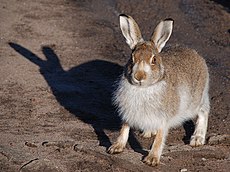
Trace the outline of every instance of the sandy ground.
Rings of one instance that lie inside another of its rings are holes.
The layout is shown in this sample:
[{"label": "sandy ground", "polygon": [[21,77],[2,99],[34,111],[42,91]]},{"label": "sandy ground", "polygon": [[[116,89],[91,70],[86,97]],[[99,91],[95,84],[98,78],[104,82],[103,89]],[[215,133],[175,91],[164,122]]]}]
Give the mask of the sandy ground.
[{"label": "sandy ground", "polygon": [[[78,0],[74,1],[68,0],[1,0],[0,5],[0,133],[0,172],[18,171],[27,172],[66,172],[89,171],[199,171],[230,171],[230,115],[229,110],[230,94],[230,7],[227,1],[170,0],[166,1],[150,0],[139,1],[135,0],[103,0]],[[210,90],[211,110],[206,145],[198,148],[191,148],[188,144],[189,137],[194,129],[193,121],[187,122],[184,126],[170,131],[160,166],[151,168],[140,161],[151,145],[153,138],[147,139],[140,138],[138,131],[131,131],[128,147],[122,154],[114,155],[107,154],[106,150],[115,140],[119,133],[120,121],[111,103],[111,95],[114,82],[121,72],[123,66],[129,58],[130,51],[119,29],[118,17],[119,13],[125,13],[134,17],[139,24],[145,38],[149,38],[154,28],[159,21],[170,16],[175,20],[175,26],[169,44],[183,44],[198,51],[206,59],[210,72]]]}]

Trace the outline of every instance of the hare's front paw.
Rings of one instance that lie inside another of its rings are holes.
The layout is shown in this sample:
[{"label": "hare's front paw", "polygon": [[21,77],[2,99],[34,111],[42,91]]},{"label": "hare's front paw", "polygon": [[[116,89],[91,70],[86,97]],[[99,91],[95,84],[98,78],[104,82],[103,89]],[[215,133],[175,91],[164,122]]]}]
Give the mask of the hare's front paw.
[{"label": "hare's front paw", "polygon": [[160,161],[160,158],[158,158],[152,155],[149,155],[145,157],[143,161],[144,163],[151,166],[155,166],[159,165]]},{"label": "hare's front paw", "polygon": [[194,147],[200,146],[205,144],[205,138],[201,136],[197,136],[195,135],[191,137],[190,145]]},{"label": "hare's front paw", "polygon": [[110,154],[114,154],[122,152],[125,146],[121,143],[119,142],[115,142],[114,144],[110,146],[107,152]]}]

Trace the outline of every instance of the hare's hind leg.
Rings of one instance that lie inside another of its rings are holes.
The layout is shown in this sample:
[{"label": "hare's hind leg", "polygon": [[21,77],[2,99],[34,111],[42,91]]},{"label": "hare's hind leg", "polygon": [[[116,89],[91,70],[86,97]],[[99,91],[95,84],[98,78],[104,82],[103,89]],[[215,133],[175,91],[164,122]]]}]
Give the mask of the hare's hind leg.
[{"label": "hare's hind leg", "polygon": [[190,145],[195,147],[196,146],[200,146],[205,144],[205,138],[207,130],[208,121],[209,109],[209,100],[207,95],[201,108],[199,112],[198,113],[198,118],[196,124],[195,130],[191,138]]},{"label": "hare's hind leg", "polygon": [[157,133],[157,131],[152,131],[154,132],[150,131],[144,131],[141,133],[141,137],[146,138],[151,138],[151,137],[156,135]]},{"label": "hare's hind leg", "polygon": [[122,125],[122,129],[121,127],[119,138],[118,136],[117,141],[110,146],[107,152],[110,154],[113,154],[122,152],[128,140],[130,127],[129,126],[129,125],[125,123]]}]

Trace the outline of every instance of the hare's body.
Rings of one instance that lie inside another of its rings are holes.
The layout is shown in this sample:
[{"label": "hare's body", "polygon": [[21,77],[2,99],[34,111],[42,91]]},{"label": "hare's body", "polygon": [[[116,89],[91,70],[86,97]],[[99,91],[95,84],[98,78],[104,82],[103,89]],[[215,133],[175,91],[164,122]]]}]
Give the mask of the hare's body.
[{"label": "hare's body", "polygon": [[[118,87],[114,95],[114,100],[118,108],[123,121],[128,123],[132,127],[146,131],[154,131],[159,129],[164,123],[169,128],[179,125],[186,120],[193,118],[203,109],[209,110],[208,91],[208,84],[209,80],[207,67],[203,58],[198,55],[195,51],[190,49],[177,47],[169,50],[161,54],[161,56],[164,60],[164,71],[165,69],[164,77],[158,82],[148,87],[141,87],[130,84],[126,77],[123,75],[119,82]],[[196,66],[192,64],[196,62]]]},{"label": "hare's body", "polygon": [[204,59],[193,50],[187,48],[175,47],[161,52],[166,43],[171,35],[173,26],[173,19],[167,19],[160,22],[157,26],[150,41],[144,41],[142,37],[137,23],[130,16],[120,15],[120,23],[121,29],[126,41],[132,50],[132,54],[126,66],[123,74],[118,83],[118,87],[114,93],[114,103],[117,107],[123,123],[120,135],[117,140],[108,150],[109,153],[118,153],[123,151],[128,139],[130,126],[144,131],[146,136],[149,136],[156,131],[156,136],[151,149],[147,157],[143,160],[146,164],[154,166],[159,164],[163,148],[169,129],[180,125],[185,121],[198,116],[195,130],[190,142],[190,146],[199,146],[204,144],[207,127],[209,108],[209,98],[208,94],[209,84],[209,78],[208,69]]}]

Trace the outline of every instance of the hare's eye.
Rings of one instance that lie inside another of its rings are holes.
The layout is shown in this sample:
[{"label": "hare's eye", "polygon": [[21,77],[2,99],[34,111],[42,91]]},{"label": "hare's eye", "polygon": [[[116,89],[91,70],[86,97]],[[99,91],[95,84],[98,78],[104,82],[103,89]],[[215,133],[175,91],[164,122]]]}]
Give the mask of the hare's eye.
[{"label": "hare's eye", "polygon": [[153,55],[151,58],[150,64],[153,65],[157,64],[156,63],[156,59]]}]

